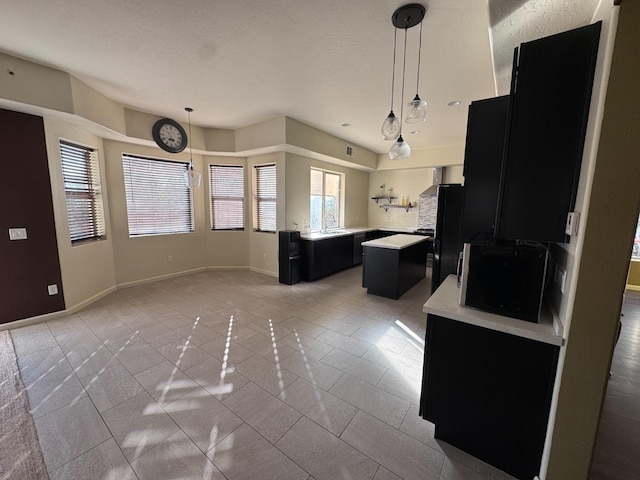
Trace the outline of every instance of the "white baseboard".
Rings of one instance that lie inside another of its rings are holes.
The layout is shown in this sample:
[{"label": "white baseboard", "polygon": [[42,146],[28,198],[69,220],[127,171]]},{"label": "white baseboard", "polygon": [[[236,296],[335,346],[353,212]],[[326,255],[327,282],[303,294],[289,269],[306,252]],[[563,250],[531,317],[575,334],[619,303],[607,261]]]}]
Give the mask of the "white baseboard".
[{"label": "white baseboard", "polygon": [[0,325],[0,331],[3,330],[19,328],[71,315],[83,309],[107,295],[119,289],[127,288],[139,285],[151,283],[162,280],[206,271],[241,270],[246,270],[274,277],[278,277],[278,273],[247,266],[214,266],[212,267],[203,267],[191,270],[175,273],[129,282],[118,284],[94,295],[69,308],[59,311],[6,323]]},{"label": "white baseboard", "polygon": [[261,269],[254,267],[249,267],[249,270],[253,272],[259,273],[277,278],[278,277],[278,273]]},{"label": "white baseboard", "polygon": [[64,310],[49,313],[2,324],[0,324],[0,330],[14,329],[60,318],[71,315],[81,310],[102,298],[117,290],[117,286],[112,286],[71,307]]},{"label": "white baseboard", "polygon": [[146,278],[146,279],[139,280],[117,284],[118,289],[130,287],[154,282],[191,274],[206,271],[208,267],[200,267],[200,268],[159,276]]}]

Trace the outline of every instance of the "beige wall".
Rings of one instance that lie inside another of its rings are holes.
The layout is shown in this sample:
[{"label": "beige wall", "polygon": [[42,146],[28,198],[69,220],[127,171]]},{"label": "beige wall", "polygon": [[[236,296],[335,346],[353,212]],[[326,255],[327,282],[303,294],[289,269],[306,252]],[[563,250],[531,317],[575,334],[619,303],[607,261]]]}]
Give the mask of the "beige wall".
[{"label": "beige wall", "polygon": [[[112,291],[116,287],[112,235],[109,221],[110,215],[108,202],[109,192],[106,187],[105,164],[105,155],[102,139],[61,121],[45,119],[44,123],[57,237],[66,308],[71,310]],[[59,144],[60,139],[96,149],[99,156],[106,228],[106,240],[84,243],[72,246],[70,239]]]},{"label": "beige wall", "polygon": [[[618,27],[615,32],[616,9],[608,3],[597,13],[605,20],[604,37],[599,56],[594,95],[598,107],[595,111],[593,102],[589,123],[602,119],[601,130],[590,125],[581,180],[584,200],[577,207],[582,209],[582,219],[575,250],[571,281],[566,301],[566,324],[569,328],[565,345],[561,351],[559,376],[552,411],[552,422],[547,444],[550,448],[546,479],[588,479],[590,465],[616,336],[633,235],[638,217],[640,165],[637,158],[640,142],[637,132],[640,127],[640,94],[636,86],[640,83],[640,65],[637,61],[637,46],[640,42],[640,2],[622,2],[619,11]],[[611,59],[612,39],[607,39],[608,30],[615,35],[615,47],[607,86],[607,69],[603,62]],[[614,14],[612,24],[608,20],[612,10]],[[606,100],[601,90],[606,88]]]},{"label": "beige wall", "polygon": [[464,164],[464,154],[465,144],[455,144],[453,145],[444,145],[412,151],[410,158],[406,160],[391,160],[387,153],[378,155],[377,170],[386,170],[418,168],[459,165]]},{"label": "beige wall", "polygon": [[[403,195],[406,201],[418,206],[419,194],[433,184],[433,168],[416,168],[393,170],[374,171],[369,174],[369,183],[367,196],[369,209],[368,222],[369,226],[385,227],[418,228],[418,207],[408,210],[397,208],[392,208],[385,212],[385,209],[380,207],[381,203],[376,203],[370,198],[378,193],[381,185],[385,184],[385,189],[393,188],[394,193],[398,198],[395,203],[400,204]],[[463,183],[464,179],[462,175],[462,165],[445,167],[444,182],[449,183]],[[399,166],[403,163],[396,161],[395,165]]]},{"label": "beige wall", "polygon": [[[206,240],[206,251],[207,265],[213,269],[249,269],[249,240],[252,223],[250,214],[251,203],[249,194],[251,190],[251,169],[247,167],[247,159],[242,157],[204,157],[203,186],[205,190],[205,226],[207,231]],[[209,200],[210,196],[209,171],[209,165],[240,165],[244,166],[245,182],[245,231],[211,231],[211,213]]]},{"label": "beige wall", "polygon": [[626,288],[631,290],[640,291],[640,260],[635,259],[630,262],[629,271],[628,275]]},{"label": "beige wall", "polygon": [[[205,208],[205,188],[193,189],[194,201],[195,232],[182,234],[144,236],[129,238],[122,158],[122,153],[128,153],[188,162],[188,151],[177,154],[169,154],[157,148],[147,147],[131,144],[105,140],[106,177],[109,190],[109,205],[111,213],[111,221],[115,266],[116,284],[121,285],[134,284],[139,282],[207,268]],[[201,156],[194,155],[194,168],[203,173]],[[173,257],[171,262],[167,261],[169,256]],[[206,182],[206,174],[202,180]]]},{"label": "beige wall", "polygon": [[285,179],[285,152],[276,153],[256,156],[247,158],[249,187],[248,192],[249,221],[247,225],[249,229],[249,265],[251,270],[273,276],[278,276],[278,238],[277,234],[262,232],[254,232],[252,227],[253,205],[253,167],[257,165],[275,163],[277,179],[277,230],[285,230],[286,211],[285,202],[280,199],[286,199]]}]

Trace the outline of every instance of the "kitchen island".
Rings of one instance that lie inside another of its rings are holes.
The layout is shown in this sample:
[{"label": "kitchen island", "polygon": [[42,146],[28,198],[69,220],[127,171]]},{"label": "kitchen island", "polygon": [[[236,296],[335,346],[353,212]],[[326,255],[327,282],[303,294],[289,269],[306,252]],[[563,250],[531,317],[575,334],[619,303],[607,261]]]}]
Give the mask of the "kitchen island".
[{"label": "kitchen island", "polygon": [[428,314],[420,413],[423,418],[435,424],[435,438],[440,439],[520,479],[530,480],[539,474],[560,347],[562,343],[562,327],[557,317],[545,309],[538,324],[482,311],[460,305],[456,276],[450,275],[424,305],[423,310]]},{"label": "kitchen island", "polygon": [[363,251],[363,287],[367,289],[367,293],[385,297],[396,300],[426,276],[426,261],[430,238],[418,235],[399,234],[368,241],[362,243]]}]

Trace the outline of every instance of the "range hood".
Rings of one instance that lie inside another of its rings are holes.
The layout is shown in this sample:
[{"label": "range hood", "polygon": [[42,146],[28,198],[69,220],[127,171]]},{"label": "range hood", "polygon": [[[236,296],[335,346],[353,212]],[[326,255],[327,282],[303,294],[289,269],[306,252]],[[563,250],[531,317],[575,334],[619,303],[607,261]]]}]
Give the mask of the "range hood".
[{"label": "range hood", "polygon": [[433,178],[432,185],[426,190],[419,194],[420,197],[437,195],[438,187],[444,180],[444,167],[437,167],[433,169]]}]

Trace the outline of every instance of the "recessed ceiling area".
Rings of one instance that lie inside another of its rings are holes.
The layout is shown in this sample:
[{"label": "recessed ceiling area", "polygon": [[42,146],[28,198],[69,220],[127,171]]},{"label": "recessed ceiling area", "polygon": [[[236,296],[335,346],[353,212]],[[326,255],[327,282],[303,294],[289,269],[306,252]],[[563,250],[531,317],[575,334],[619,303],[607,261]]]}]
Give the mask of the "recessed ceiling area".
[{"label": "recessed ceiling area", "polygon": [[[394,30],[390,18],[397,7],[407,2],[354,0],[350,1],[322,0],[295,2],[285,0],[255,1],[221,1],[193,0],[189,2],[128,0],[101,2],[62,0],[52,2],[0,0],[0,52],[66,71],[103,94],[129,108],[186,122],[185,104],[193,107],[192,124],[203,127],[235,129],[285,115],[381,154],[391,146],[380,137],[380,125],[389,112]],[[420,97],[428,102],[427,120],[410,139],[412,150],[465,142],[467,105],[474,100],[508,92],[512,51],[519,43],[589,23],[599,1],[595,0],[489,0],[429,0],[423,24],[422,52],[420,74]],[[408,30],[405,104],[415,95],[419,27]],[[399,115],[400,89],[396,87],[395,110]],[[401,77],[401,61],[396,64],[396,81]],[[461,102],[456,108],[446,106],[454,99]],[[0,65],[3,72],[12,65]]]}]

